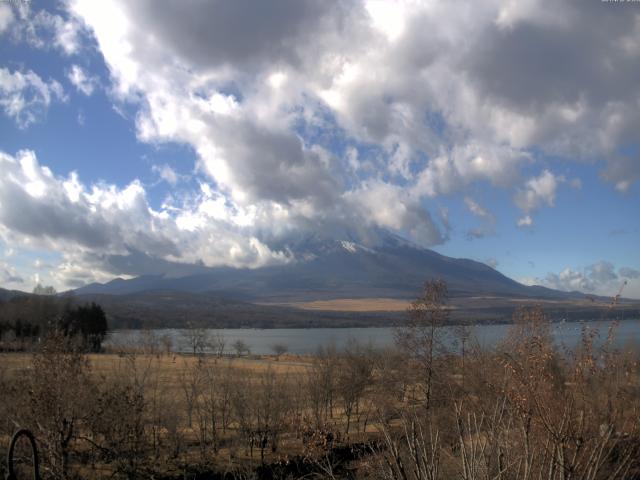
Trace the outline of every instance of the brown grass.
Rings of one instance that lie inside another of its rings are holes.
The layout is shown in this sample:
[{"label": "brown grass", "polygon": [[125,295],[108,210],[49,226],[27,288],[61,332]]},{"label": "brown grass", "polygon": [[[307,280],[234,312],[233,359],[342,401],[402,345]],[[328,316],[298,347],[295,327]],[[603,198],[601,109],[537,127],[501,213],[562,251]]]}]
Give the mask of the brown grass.
[{"label": "brown grass", "polygon": [[[244,358],[138,353],[125,352],[88,355],[90,379],[65,382],[78,392],[79,404],[92,413],[78,416],[78,425],[114,451],[134,458],[139,464],[176,478],[185,464],[218,470],[253,468],[263,460],[257,452],[262,447],[265,462],[285,462],[297,454],[311,462],[324,462],[332,446],[350,446],[369,441],[377,453],[357,461],[358,472],[378,480],[407,478],[389,468],[399,464],[423,469],[420,479],[541,478],[552,480],[566,478],[548,471],[583,471],[592,464],[594,475],[575,476],[583,479],[628,478],[616,471],[638,473],[636,461],[640,435],[640,362],[636,351],[616,352],[607,344],[596,348],[593,335],[587,328],[576,351],[558,351],[553,345],[548,317],[539,309],[523,310],[502,343],[489,351],[470,347],[462,357],[454,354],[431,355],[439,340],[428,336],[429,329],[407,329],[408,340],[400,344],[401,349],[378,352],[353,344],[347,352],[329,352],[313,357],[290,355]],[[45,400],[57,401],[47,390],[63,383],[50,382],[42,369],[34,370],[32,354],[0,354],[0,378],[8,387],[17,386],[10,401],[11,387],[0,405],[7,412],[0,416],[38,426],[44,415],[28,410],[34,399],[21,386],[32,384]],[[116,464],[80,439],[73,444],[75,468],[89,476],[117,474]],[[217,408],[216,438],[201,434],[208,421],[208,398],[220,400],[231,398],[227,428],[221,430],[221,402]],[[137,422],[142,422],[142,447],[131,456],[128,439],[135,439]],[[88,420],[98,418],[118,427],[114,432]],[[12,430],[8,423],[0,434],[0,451]],[[426,461],[415,465],[415,458],[407,453],[419,450]],[[127,435],[114,447],[103,438],[118,438],[122,431]],[[97,467],[91,471],[84,457],[96,459]],[[102,409],[93,410],[92,401]],[[51,355],[53,363],[62,359]]]},{"label": "brown grass", "polygon": [[[220,362],[226,362],[232,367],[257,373],[263,372],[269,369],[279,374],[293,374],[306,372],[312,361],[310,357],[287,354],[279,357],[267,355],[248,358],[226,357],[217,360],[212,356],[207,358]],[[166,377],[170,379],[177,378],[181,371],[192,366],[197,362],[197,358],[191,355],[178,354],[166,355],[136,354],[136,361],[142,364],[151,362],[156,369],[165,372]],[[91,354],[87,356],[91,366],[91,371],[98,375],[110,373],[117,370],[125,359],[125,355],[114,353],[106,353],[104,354]],[[1,353],[0,358],[7,373],[18,371],[31,368],[32,362],[32,353]]]},{"label": "brown grass", "polygon": [[305,302],[295,302],[284,305],[306,310],[321,311],[363,312],[387,312],[404,311],[410,306],[409,300],[389,298],[362,298],[360,299],[343,299],[321,300]]}]

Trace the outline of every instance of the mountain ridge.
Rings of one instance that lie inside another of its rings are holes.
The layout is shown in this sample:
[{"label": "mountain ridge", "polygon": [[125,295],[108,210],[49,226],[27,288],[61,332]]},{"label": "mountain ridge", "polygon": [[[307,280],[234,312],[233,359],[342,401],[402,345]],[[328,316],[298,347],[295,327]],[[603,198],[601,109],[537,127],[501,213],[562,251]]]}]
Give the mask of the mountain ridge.
[{"label": "mountain ridge", "polygon": [[523,285],[485,264],[474,260],[449,257],[416,245],[399,237],[388,235],[375,245],[367,246],[348,240],[319,240],[315,238],[297,245],[296,257],[302,259],[293,263],[255,268],[212,267],[202,272],[178,277],[163,274],[143,275],[129,279],[118,278],[103,284],[93,283],[72,291],[77,295],[97,294],[125,295],[155,290],[224,294],[244,301],[257,302],[294,302],[346,298],[372,298],[379,297],[405,299],[412,299],[418,296],[425,281],[431,278],[438,278],[447,282],[451,297],[465,297],[481,295],[534,298],[584,298],[584,294],[577,292],[564,292],[537,285],[531,286]]}]

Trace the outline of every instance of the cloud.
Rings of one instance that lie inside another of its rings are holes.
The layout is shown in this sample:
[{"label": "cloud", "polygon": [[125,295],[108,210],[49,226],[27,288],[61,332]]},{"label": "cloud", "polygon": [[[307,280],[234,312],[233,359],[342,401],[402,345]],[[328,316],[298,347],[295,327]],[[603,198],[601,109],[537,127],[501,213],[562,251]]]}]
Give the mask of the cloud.
[{"label": "cloud", "polygon": [[571,268],[566,268],[558,274],[552,273],[548,273],[546,277],[542,280],[538,279],[536,283],[542,284],[551,288],[567,291],[574,291],[591,292],[595,291],[596,286],[593,280],[584,272],[572,270]]},{"label": "cloud", "polygon": [[146,244],[150,248],[157,248],[166,252],[175,252],[169,240],[152,237],[154,214],[147,208],[144,190],[139,183],[134,181],[122,190],[106,186],[95,186],[88,192],[75,173],[66,179],[57,178],[47,167],[41,167],[32,151],[22,151],[14,158],[5,154],[0,154],[0,163],[5,174],[0,181],[0,223],[11,232],[47,242],[68,242],[77,246],[92,249],[111,249],[125,252],[127,244]]},{"label": "cloud", "polygon": [[41,119],[46,113],[52,101],[65,101],[66,99],[63,88],[56,80],[44,81],[36,74],[30,70],[25,73],[20,71],[11,71],[6,68],[0,68],[0,106],[6,115],[14,120],[19,128],[25,128]]},{"label": "cloud", "polygon": [[[83,35],[82,24],[72,17],[65,18],[61,15],[42,9],[33,12],[30,2],[8,2],[9,18],[13,19],[6,29],[13,40],[17,42],[24,42],[34,48],[47,50],[53,47],[68,56],[76,54],[80,48],[81,40]],[[0,9],[0,27],[3,17],[7,13]]]},{"label": "cloud", "polygon": [[[172,58],[177,65],[191,65],[196,73],[209,71],[224,77],[233,76],[245,83],[267,70],[276,68],[294,77],[305,88],[327,99],[349,127],[380,142],[400,140],[416,146],[435,137],[418,135],[451,126],[463,128],[462,134],[472,133],[474,137],[502,139],[517,147],[538,144],[567,153],[573,148],[567,140],[579,135],[585,137],[584,152],[611,150],[611,142],[604,135],[592,139],[590,127],[607,124],[621,113],[632,114],[623,108],[626,100],[637,97],[637,23],[633,14],[625,16],[605,5],[585,5],[575,0],[551,8],[542,1],[528,1],[526,8],[509,7],[513,2],[482,2],[460,8],[448,3],[399,2],[391,8],[368,1],[365,8],[357,2],[345,3],[336,8],[307,1],[278,1],[263,12],[252,2],[211,2],[185,7],[181,2],[168,1],[159,9],[152,1],[118,2],[104,6],[81,0],[70,1],[73,14],[95,31],[99,44],[123,90],[134,87],[142,56],[154,70],[165,58]],[[603,21],[608,22],[606,32],[591,33]],[[136,52],[127,52],[120,40],[136,46]],[[417,120],[425,110],[434,113],[424,122]],[[610,84],[626,86],[612,91]],[[551,123],[534,121],[541,116]],[[108,24],[119,26],[108,31]],[[603,116],[603,105],[609,109]]]},{"label": "cloud", "polygon": [[79,92],[86,96],[92,95],[99,83],[98,77],[87,75],[83,69],[80,66],[73,64],[67,74],[67,77],[72,84],[76,87]]},{"label": "cloud", "polygon": [[619,277],[615,272],[614,265],[610,262],[605,261],[601,261],[587,267],[586,268],[586,272],[589,278],[598,284],[605,284],[617,279]]},{"label": "cloud", "polygon": [[[611,262],[605,261],[600,261],[578,269],[567,268],[556,274],[551,272],[547,274],[544,278],[537,278],[533,283],[544,285],[551,288],[567,291],[579,291],[589,293],[595,293],[603,295],[612,295],[617,294],[621,286],[621,277],[627,279],[631,282],[640,277],[640,271],[627,267],[620,268],[617,274],[615,267]],[[629,295],[637,295],[640,287],[640,283],[631,283],[624,291]]]},{"label": "cloud", "polygon": [[180,175],[177,174],[173,168],[166,164],[161,165],[156,165],[152,166],[152,170],[159,175],[161,179],[173,186],[177,184],[180,179]]},{"label": "cloud", "polygon": [[[232,208],[205,184],[197,196],[167,203],[158,212],[150,207],[142,184],[136,180],[123,188],[105,184],[84,185],[74,172],[66,178],[57,176],[48,168],[39,164],[33,151],[21,151],[14,157],[0,151],[0,164],[3,174],[0,178],[0,237],[6,245],[43,249],[60,253],[64,257],[53,274],[59,285],[68,285],[79,280],[84,272],[91,278],[104,279],[127,272],[136,275],[147,273],[152,262],[162,266],[184,265],[255,267],[291,261],[290,253],[285,250],[272,250],[256,236],[257,230],[273,220],[261,212]],[[138,259],[149,259],[141,264]]]},{"label": "cloud", "polygon": [[0,4],[0,34],[6,31],[14,20],[14,16],[12,10],[10,6],[6,4]]},{"label": "cloud", "polygon": [[465,196],[464,201],[470,212],[482,219],[484,223],[482,227],[473,228],[466,233],[467,239],[477,239],[486,237],[486,236],[494,233],[496,220],[494,215],[492,214],[470,197]]},{"label": "cloud", "polygon": [[616,162],[609,162],[601,176],[606,180],[614,183],[616,190],[622,193],[628,192],[633,184],[640,178],[640,170],[638,166],[640,159],[638,156],[630,156],[618,156]]},{"label": "cloud", "polygon": [[[537,151],[574,158],[605,156],[614,164],[612,137],[594,139],[592,132],[604,127],[608,117],[622,114],[615,100],[623,94],[611,92],[607,119],[601,115],[605,92],[601,85],[560,67],[570,59],[576,71],[608,76],[615,71],[594,63],[579,47],[591,25],[599,25],[601,13],[612,20],[613,29],[596,49],[615,52],[614,62],[628,72],[636,57],[620,58],[617,40],[627,39],[632,50],[634,23],[618,20],[605,11],[571,2],[553,14],[538,2],[529,1],[526,8],[492,2],[457,7],[446,3],[403,2],[391,10],[372,3],[347,2],[334,9],[314,2],[278,1],[262,13],[253,2],[212,2],[185,7],[179,2],[166,2],[161,9],[151,1],[99,3],[75,0],[69,2],[72,17],[92,31],[112,75],[115,95],[139,105],[138,130],[140,139],[150,142],[177,141],[191,145],[199,156],[199,165],[234,202],[274,201],[288,208],[301,200],[319,210],[347,192],[361,189],[376,175],[386,183],[412,190],[413,209],[426,198],[459,191],[472,182],[487,180],[506,189],[518,184],[522,166],[536,160]],[[514,198],[527,215],[544,205],[552,205],[559,177],[545,169],[539,178],[530,180]],[[357,145],[349,167],[359,166],[354,173],[338,158],[325,154],[335,136],[343,136]],[[376,145],[374,157],[357,152],[360,143]],[[553,74],[541,76],[539,66],[554,66]],[[582,97],[572,87],[576,82],[584,88]],[[639,90],[630,83],[625,97]],[[588,22],[576,25],[573,18]],[[513,64],[523,67],[514,73]]]},{"label": "cloud", "polygon": [[555,201],[556,191],[559,183],[564,182],[564,177],[560,176],[556,176],[548,170],[544,170],[538,177],[531,178],[526,182],[525,187],[516,194],[515,199],[515,204],[525,212],[531,212],[537,210],[541,205],[553,206]]},{"label": "cloud", "polygon": [[497,259],[493,258],[490,258],[486,259],[484,263],[485,263],[489,266],[494,269],[498,266],[499,263]]},{"label": "cloud", "polygon": [[[58,252],[63,258],[50,274],[56,281],[56,285],[75,286],[84,278],[104,279],[114,275],[168,274],[199,271],[206,267],[225,265],[239,267],[255,267],[296,261],[288,239],[293,233],[304,231],[305,214],[309,224],[308,233],[317,231],[323,219],[317,218],[304,197],[289,210],[272,203],[244,208],[231,202],[207,183],[201,183],[199,192],[181,197],[168,197],[158,211],[149,205],[143,185],[137,180],[122,188],[100,183],[86,186],[74,172],[65,178],[57,176],[48,168],[40,164],[32,151],[21,151],[15,157],[0,152],[0,166],[5,174],[0,180],[0,238],[7,244]],[[332,207],[342,212],[332,212],[321,231],[329,235],[333,229],[336,235],[353,235],[376,242],[375,231],[380,225],[404,231],[426,243],[436,243],[446,240],[431,216],[421,208],[414,208],[405,190],[382,183],[374,183],[338,198],[339,204]]]},{"label": "cloud", "polygon": [[443,235],[445,239],[449,239],[449,235],[452,229],[449,216],[449,210],[443,206],[438,206],[438,217],[442,226],[443,231],[444,229]]},{"label": "cloud", "polygon": [[582,273],[567,268],[557,275],[552,273],[548,274],[542,283],[551,288],[568,291],[573,291],[594,292],[596,288],[594,282]]},{"label": "cloud", "polygon": [[0,280],[3,286],[18,285],[25,283],[24,278],[18,274],[16,269],[14,267],[3,262],[0,262]]},{"label": "cloud", "polygon": [[526,215],[517,220],[517,226],[520,227],[531,227],[533,224],[533,220],[530,215]]},{"label": "cloud", "polygon": [[[424,245],[434,245],[442,243],[446,240],[446,236],[434,222],[429,212],[414,202],[402,188],[390,185],[379,181],[364,184],[361,189],[346,193],[345,199],[348,206],[352,206],[356,212],[355,218],[360,218],[374,226],[405,232],[412,238]],[[344,219],[348,222],[352,219],[348,217]]]},{"label": "cloud", "polygon": [[[479,2],[463,7],[446,2],[423,4],[416,2],[407,8],[402,32],[397,39],[376,45],[365,55],[348,64],[348,68],[326,95],[352,128],[368,139],[392,144],[400,139],[428,152],[442,143],[431,144],[435,134],[444,133],[447,142],[475,141],[527,151],[532,148],[569,159],[591,160],[606,157],[608,164],[606,178],[621,189],[637,181],[639,170],[635,159],[617,155],[618,147],[636,142],[629,127],[635,123],[638,113],[634,106],[638,99],[637,75],[640,70],[637,43],[638,23],[634,14],[625,17],[607,5],[591,3],[586,7],[576,0],[552,6],[540,1],[529,1],[526,8],[508,7],[514,2]],[[590,32],[604,20],[608,28],[594,36]],[[610,92],[610,86],[619,82],[626,87],[621,91]],[[420,124],[425,111],[438,113],[427,117],[430,121]],[[491,163],[499,167],[501,161],[492,159]]]},{"label": "cloud", "polygon": [[531,227],[534,222],[531,213],[535,212],[543,205],[553,207],[555,203],[556,192],[559,184],[565,181],[564,176],[558,176],[545,169],[539,176],[533,177],[526,181],[524,188],[519,189],[514,197],[514,203],[526,214],[517,221],[517,227]]},{"label": "cloud", "polygon": [[[360,170],[354,173],[332,149],[331,142],[310,141],[305,133],[315,129],[339,131],[341,126],[321,114],[325,107],[313,90],[319,78],[318,63],[325,64],[328,70],[343,52],[347,24],[350,39],[367,33],[363,10],[355,4],[331,8],[312,2],[278,2],[270,7],[266,17],[257,15],[253,1],[194,6],[187,15],[169,15],[183,9],[183,5],[168,3],[162,13],[151,3],[97,4],[79,1],[72,3],[72,11],[92,28],[115,83],[115,95],[139,105],[137,127],[139,139],[150,143],[179,142],[191,145],[198,156],[197,169],[215,182],[217,193],[237,208],[252,208],[269,215],[286,215],[288,228],[342,230],[354,224],[399,230],[425,245],[441,243],[444,237],[424,203],[427,192],[415,189],[399,194],[407,186],[400,182],[375,178],[361,166],[356,152],[351,161]],[[393,210],[374,208],[373,191],[397,202]],[[202,18],[215,18],[220,28],[199,27]],[[137,45],[135,50],[121,49],[122,45],[131,42]],[[167,51],[173,60],[166,63]],[[120,27],[115,32],[113,18]],[[250,18],[261,18],[257,25]],[[228,25],[237,25],[229,33]]]},{"label": "cloud", "polygon": [[635,269],[627,267],[621,267],[618,272],[620,276],[629,279],[635,279],[640,278],[640,270]]},{"label": "cloud", "polygon": [[479,217],[486,219],[494,219],[493,215],[491,214],[470,197],[466,196],[464,199],[466,205],[470,212]]},{"label": "cloud", "polygon": [[[39,207],[54,216],[70,209],[77,224],[44,234],[28,219],[10,218],[11,231],[50,243],[69,237],[86,252],[101,239],[108,244],[109,255],[133,255],[137,252],[175,262],[195,262],[255,265],[270,261],[285,261],[287,238],[310,231],[350,232],[365,238],[382,227],[407,235],[424,246],[445,242],[450,228],[446,216],[432,214],[436,197],[464,192],[473,184],[484,182],[505,190],[522,212],[518,226],[533,226],[536,211],[554,205],[562,177],[550,163],[555,160],[589,162],[605,159],[601,177],[620,191],[629,191],[640,177],[640,164],[631,152],[638,139],[634,128],[640,121],[640,23],[634,10],[624,16],[608,5],[571,0],[552,6],[541,0],[470,2],[399,2],[391,7],[381,3],[352,1],[337,5],[309,0],[279,0],[264,7],[248,0],[199,2],[186,7],[179,1],[154,2],[67,0],[65,15],[17,10],[9,27],[14,37],[46,49],[46,39],[68,55],[78,51],[82,35],[92,35],[110,73],[106,87],[115,104],[134,109],[138,140],[151,144],[178,143],[191,147],[197,162],[177,171],[194,171],[201,190],[175,193],[157,212],[149,207],[142,184],[134,181],[124,187],[79,184],[78,203],[61,196],[51,205],[24,196],[33,217]],[[39,119],[56,95],[50,81],[46,97],[37,87],[33,108],[1,107],[23,127]],[[495,220],[476,203],[475,213],[484,224],[468,233],[473,237],[487,233]],[[101,204],[116,205],[121,197],[131,198],[134,206],[102,209]],[[105,225],[127,238],[127,244],[100,229]],[[2,96],[29,100],[21,88]],[[175,177],[158,165],[158,174],[171,184]],[[135,225],[153,225],[146,239]],[[51,173],[52,183],[70,182]],[[26,194],[12,184],[14,198]],[[221,247],[206,248],[207,241]],[[530,178],[524,172],[541,172]]]},{"label": "cloud", "polygon": [[[610,124],[612,117],[634,115],[626,109],[625,102],[637,100],[638,61],[637,34],[639,29],[636,12],[626,6],[627,15],[600,2],[587,3],[573,0],[551,8],[542,1],[526,2],[530,8],[524,8],[506,25],[498,23],[494,28],[482,28],[477,38],[478,42],[465,56],[468,61],[465,68],[473,82],[476,90],[513,117],[545,117],[549,122],[537,122],[528,129],[526,142],[533,141],[566,154],[582,153],[586,156],[595,152],[610,150],[611,142],[628,140],[629,131]],[[566,141],[584,135],[589,123],[601,125],[614,138],[605,139],[605,131],[583,144]],[[594,34],[592,27],[606,21],[607,28]],[[619,86],[613,92],[609,89],[612,84]]]}]

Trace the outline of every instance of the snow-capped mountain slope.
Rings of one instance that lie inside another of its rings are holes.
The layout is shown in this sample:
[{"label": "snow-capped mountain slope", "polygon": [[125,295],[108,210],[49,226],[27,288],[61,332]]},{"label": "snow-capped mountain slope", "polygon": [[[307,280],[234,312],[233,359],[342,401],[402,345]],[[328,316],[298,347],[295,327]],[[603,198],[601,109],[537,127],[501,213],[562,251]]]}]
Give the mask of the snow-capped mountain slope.
[{"label": "snow-capped mountain slope", "polygon": [[566,298],[575,295],[539,287],[530,287],[522,285],[483,263],[471,260],[451,258],[417,246],[399,237],[386,234],[367,247],[350,239],[323,239],[317,236],[299,241],[290,248],[298,260],[286,265],[265,267],[257,269],[211,268],[197,274],[178,278],[168,275],[143,276],[128,280],[116,279],[105,284],[90,284],[75,291],[79,294],[127,294],[151,290],[174,290],[194,293],[217,292],[253,301],[304,301],[320,299],[385,297],[414,299],[427,279],[438,278],[445,280],[452,296],[469,296],[490,295],[514,297]]}]

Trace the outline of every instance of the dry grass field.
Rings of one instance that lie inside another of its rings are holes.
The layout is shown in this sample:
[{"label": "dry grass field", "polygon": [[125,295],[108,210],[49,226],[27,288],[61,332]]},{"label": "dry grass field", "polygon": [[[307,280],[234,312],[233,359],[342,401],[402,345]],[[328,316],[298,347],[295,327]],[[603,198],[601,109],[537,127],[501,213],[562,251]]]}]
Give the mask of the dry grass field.
[{"label": "dry grass field", "polygon": [[[131,367],[132,361],[139,368],[148,369],[148,375],[158,376],[161,382],[161,387],[177,390],[183,375],[197,366],[198,362],[202,362],[204,357],[206,362],[218,366],[233,369],[244,374],[262,374],[270,370],[278,375],[287,376],[303,375],[312,367],[312,357],[286,354],[279,357],[272,355],[245,357],[226,356],[220,359],[214,356],[197,357],[186,354],[144,354],[104,353],[102,354],[86,354],[90,374],[96,378],[107,377],[122,374],[124,370]],[[10,375],[25,375],[32,367],[32,353],[0,353],[0,363],[5,374]]]},{"label": "dry grass field", "polygon": [[[37,436],[49,479],[94,478],[155,479],[214,478],[231,471],[234,478],[315,478],[397,480],[462,478],[468,480],[539,478],[543,480],[567,480],[566,471],[577,473],[569,478],[592,480],[640,478],[640,357],[637,350],[612,349],[613,327],[604,345],[595,344],[595,333],[585,328],[580,345],[573,351],[559,350],[554,344],[549,320],[539,308],[520,311],[503,343],[489,350],[471,347],[459,353],[443,350],[436,326],[446,311],[437,303],[428,310],[414,310],[395,348],[382,351],[352,343],[343,351],[326,350],[313,356],[218,357],[211,355],[185,355],[136,350],[87,355],[49,338],[28,353],[0,353],[0,451],[5,450],[9,436],[18,426],[32,429]],[[399,465],[410,467],[414,474],[404,477]]]},{"label": "dry grass field", "polygon": [[[153,353],[124,351],[81,356],[88,379],[68,378],[69,398],[53,393],[62,409],[74,409],[72,402],[78,401],[79,418],[92,409],[106,397],[114,410],[105,415],[105,420],[116,427],[116,432],[141,422],[140,443],[145,444],[144,451],[156,451],[156,468],[170,477],[177,474],[179,465],[199,465],[203,468],[234,471],[245,468],[254,468],[264,462],[287,462],[288,458],[307,455],[309,446],[301,442],[301,433],[312,429],[311,410],[306,405],[308,388],[313,377],[314,358],[294,355],[247,357]],[[14,383],[17,388],[14,405],[9,405],[11,394],[0,399],[0,412],[29,416],[29,411],[21,413],[25,399],[20,384],[30,384],[36,376],[33,353],[0,353],[0,382]],[[332,428],[342,430],[346,421],[343,408],[337,400],[330,413]],[[130,451],[131,433],[117,441],[121,447],[111,447],[122,455],[143,455],[136,446]],[[130,467],[114,465],[99,466],[99,476],[119,476]],[[73,446],[77,459],[90,454],[91,445],[77,440]],[[351,418],[352,438],[374,431],[373,425],[356,428]],[[0,435],[0,451],[6,446],[13,427],[9,426]],[[97,475],[97,470],[89,471],[83,466],[75,465],[89,477]],[[110,396],[109,391],[121,391],[125,395],[118,398]],[[141,396],[138,404],[135,395]]]},{"label": "dry grass field", "polygon": [[[199,361],[198,357],[187,354],[151,354],[139,353],[132,356],[121,353],[103,353],[99,354],[86,354],[93,375],[105,375],[118,370],[130,358],[135,358],[136,363],[153,365],[154,369],[163,372],[166,379],[173,379],[185,369],[191,368]],[[244,357],[227,356],[220,358],[213,356],[206,356],[207,360],[219,364],[224,364],[237,369],[250,371],[258,373],[268,370],[281,374],[303,373],[311,366],[312,360],[310,356],[286,354],[279,357],[271,355]],[[0,358],[3,370],[7,373],[23,371],[32,367],[32,354],[24,352],[12,352],[10,353],[0,353]]]},{"label": "dry grass field", "polygon": [[397,312],[406,311],[410,304],[409,300],[388,298],[361,298],[357,299],[342,299],[320,300],[305,302],[297,302],[282,304],[279,305],[298,308],[303,310],[322,311],[351,312]]}]

